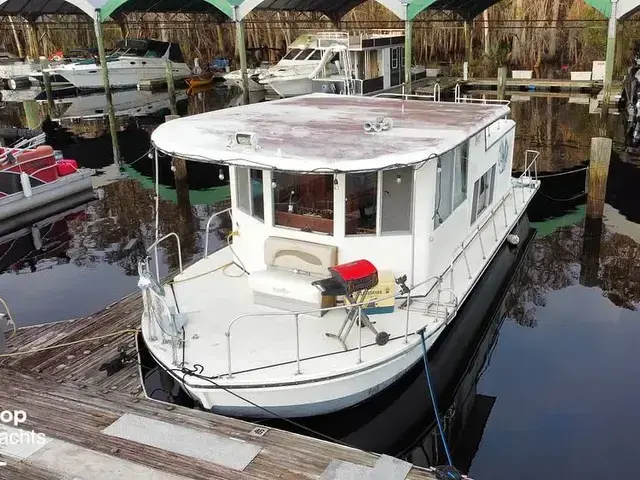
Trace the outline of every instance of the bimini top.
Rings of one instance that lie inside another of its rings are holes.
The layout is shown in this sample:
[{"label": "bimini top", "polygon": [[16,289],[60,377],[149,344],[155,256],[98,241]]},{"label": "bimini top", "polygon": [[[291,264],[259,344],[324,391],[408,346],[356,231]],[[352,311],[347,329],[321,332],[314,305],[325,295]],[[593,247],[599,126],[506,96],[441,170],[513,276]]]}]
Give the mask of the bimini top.
[{"label": "bimini top", "polygon": [[[265,102],[220,110],[173,120],[159,126],[151,136],[152,144],[159,150],[169,155],[197,161],[248,166],[259,168],[306,172],[319,171],[339,172],[376,170],[420,163],[449,151],[509,112],[509,107],[502,105],[468,104],[325,94],[312,94],[282,100]],[[366,122],[375,122],[381,118],[391,119],[388,130],[367,132],[364,127]]]}]

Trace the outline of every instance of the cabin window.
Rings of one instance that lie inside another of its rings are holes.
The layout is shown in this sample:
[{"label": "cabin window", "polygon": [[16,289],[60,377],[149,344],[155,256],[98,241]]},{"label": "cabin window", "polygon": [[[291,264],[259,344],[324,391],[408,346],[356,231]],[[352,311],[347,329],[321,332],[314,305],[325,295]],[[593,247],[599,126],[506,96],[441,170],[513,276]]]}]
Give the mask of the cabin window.
[{"label": "cabin window", "polygon": [[398,49],[396,48],[392,48],[391,51],[391,68],[393,69],[397,69],[398,67]]},{"label": "cabin window", "polygon": [[293,174],[275,171],[273,175],[274,203],[274,225],[292,228],[304,231],[333,234],[333,209],[334,175],[306,174]]},{"label": "cabin window", "polygon": [[376,235],[377,208],[378,176],[377,172],[372,173],[356,174],[345,174],[346,187],[345,232],[348,235]]},{"label": "cabin window", "polygon": [[263,184],[263,172],[260,170],[236,167],[236,183],[237,205],[240,210],[264,222],[264,207]]},{"label": "cabin window", "polygon": [[307,60],[318,61],[322,59],[322,52],[319,50],[313,50],[309,56],[307,56],[305,60]]},{"label": "cabin window", "polygon": [[412,166],[393,170],[387,170],[382,172],[382,194],[381,217],[381,229],[382,233],[406,233],[411,231],[412,192],[413,186],[413,171]]},{"label": "cabin window", "polygon": [[472,225],[482,213],[493,201],[493,196],[495,177],[495,165],[478,179],[474,185],[473,202],[471,220]]},{"label": "cabin window", "polygon": [[440,156],[438,163],[438,171],[436,177],[436,190],[434,216],[434,229],[444,222],[467,198],[468,169],[468,141],[454,149]]},{"label": "cabin window", "polygon": [[292,60],[301,53],[302,50],[300,49],[292,49],[282,58],[285,60]]}]

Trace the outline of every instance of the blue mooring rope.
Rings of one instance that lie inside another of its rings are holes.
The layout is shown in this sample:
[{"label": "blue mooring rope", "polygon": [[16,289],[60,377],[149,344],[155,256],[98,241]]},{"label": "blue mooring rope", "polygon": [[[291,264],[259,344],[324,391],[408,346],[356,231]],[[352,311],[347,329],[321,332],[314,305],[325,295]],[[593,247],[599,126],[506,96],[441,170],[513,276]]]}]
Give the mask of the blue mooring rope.
[{"label": "blue mooring rope", "polygon": [[416,332],[421,336],[421,343],[423,354],[423,358],[427,383],[439,431],[442,441],[449,465],[453,467],[453,464],[451,456],[445,436],[438,408],[436,396],[433,387],[428,364],[427,353],[424,334],[425,334],[425,327]]}]

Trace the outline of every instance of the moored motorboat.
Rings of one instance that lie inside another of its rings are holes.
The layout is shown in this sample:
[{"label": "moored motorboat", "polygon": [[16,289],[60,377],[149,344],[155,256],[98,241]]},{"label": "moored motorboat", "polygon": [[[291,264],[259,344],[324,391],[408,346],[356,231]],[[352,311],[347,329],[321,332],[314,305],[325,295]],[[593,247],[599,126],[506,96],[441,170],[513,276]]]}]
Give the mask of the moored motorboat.
[{"label": "moored motorboat", "polygon": [[61,158],[50,146],[41,145],[34,148],[0,148],[0,220],[5,220],[26,211],[33,210],[61,199],[92,188],[91,177],[93,172],[87,169],[79,168],[75,160]]},{"label": "moored motorboat", "polygon": [[[117,47],[115,51],[108,55],[106,59],[110,85],[115,88],[136,87],[142,80],[166,79],[166,61],[170,60],[172,64],[173,76],[175,80],[181,79],[191,75],[191,70],[186,64],[178,44],[154,40],[138,39],[125,39],[117,42]],[[104,89],[101,68],[97,57],[43,70],[66,80],[78,89]]]},{"label": "moored motorboat", "polygon": [[171,157],[229,166],[232,208],[216,213],[208,223],[216,226],[229,214],[233,229],[223,247],[211,253],[206,242],[204,256],[162,286],[146,261],[138,265],[143,299],[142,334],[152,358],[204,408],[224,414],[247,417],[304,417],[334,412],[359,404],[390,386],[422,358],[421,329],[428,350],[452,321],[504,243],[520,242],[512,233],[540,185],[534,174],[537,152],[526,152],[524,174],[511,179],[515,125],[505,103],[448,103],[392,98],[314,94],[177,119],[161,125],[151,136],[154,148]]}]

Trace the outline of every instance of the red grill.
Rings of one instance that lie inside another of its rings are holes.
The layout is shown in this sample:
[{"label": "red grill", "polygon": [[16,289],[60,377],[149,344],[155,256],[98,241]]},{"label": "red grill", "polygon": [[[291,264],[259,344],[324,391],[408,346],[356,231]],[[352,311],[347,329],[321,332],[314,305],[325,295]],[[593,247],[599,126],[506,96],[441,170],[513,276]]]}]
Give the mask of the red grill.
[{"label": "red grill", "polygon": [[357,291],[367,290],[377,285],[378,281],[378,271],[372,263],[366,260],[359,260],[329,268],[332,278],[339,283],[348,295]]}]

